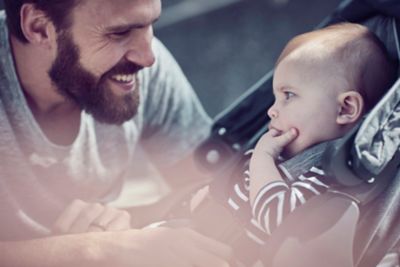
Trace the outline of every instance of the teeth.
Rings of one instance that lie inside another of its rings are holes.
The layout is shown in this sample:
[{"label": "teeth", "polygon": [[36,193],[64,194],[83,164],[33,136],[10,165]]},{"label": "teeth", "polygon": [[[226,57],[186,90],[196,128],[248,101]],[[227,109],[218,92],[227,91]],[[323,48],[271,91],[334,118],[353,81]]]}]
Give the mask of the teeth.
[{"label": "teeth", "polygon": [[130,74],[128,75],[113,75],[112,78],[113,79],[119,82],[121,82],[128,83],[133,81],[135,76],[133,75],[135,74]]}]

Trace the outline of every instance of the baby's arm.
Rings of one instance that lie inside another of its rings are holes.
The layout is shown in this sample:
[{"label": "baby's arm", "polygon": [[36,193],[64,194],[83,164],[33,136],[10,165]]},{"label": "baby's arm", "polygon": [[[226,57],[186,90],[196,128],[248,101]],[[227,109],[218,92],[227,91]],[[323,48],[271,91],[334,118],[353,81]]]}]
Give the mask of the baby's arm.
[{"label": "baby's arm", "polygon": [[293,128],[288,131],[281,134],[275,129],[270,130],[260,138],[254,150],[250,161],[250,165],[249,169],[250,173],[250,201],[252,205],[257,194],[263,186],[273,181],[281,180],[282,179],[281,175],[276,166],[275,161],[279,156],[285,147],[295,139],[298,135],[297,130]]}]

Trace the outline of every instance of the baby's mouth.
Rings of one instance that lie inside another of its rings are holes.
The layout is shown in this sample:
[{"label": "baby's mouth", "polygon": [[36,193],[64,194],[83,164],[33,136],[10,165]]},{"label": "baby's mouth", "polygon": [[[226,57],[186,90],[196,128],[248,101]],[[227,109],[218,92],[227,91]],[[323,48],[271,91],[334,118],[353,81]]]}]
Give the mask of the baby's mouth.
[{"label": "baby's mouth", "polygon": [[270,124],[268,126],[269,132],[271,130],[275,130],[277,133],[277,135],[281,135],[283,131],[280,130]]}]

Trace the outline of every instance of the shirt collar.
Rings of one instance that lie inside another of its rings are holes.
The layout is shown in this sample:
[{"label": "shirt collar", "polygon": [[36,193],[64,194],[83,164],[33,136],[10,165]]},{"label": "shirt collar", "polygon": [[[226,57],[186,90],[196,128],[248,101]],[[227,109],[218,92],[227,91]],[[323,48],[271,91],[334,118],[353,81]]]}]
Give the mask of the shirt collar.
[{"label": "shirt collar", "polygon": [[323,154],[329,144],[335,141],[336,140],[330,141],[317,144],[307,149],[293,157],[279,164],[278,167],[284,174],[286,178],[293,182],[297,179],[297,177],[311,169],[314,166],[321,166]]}]

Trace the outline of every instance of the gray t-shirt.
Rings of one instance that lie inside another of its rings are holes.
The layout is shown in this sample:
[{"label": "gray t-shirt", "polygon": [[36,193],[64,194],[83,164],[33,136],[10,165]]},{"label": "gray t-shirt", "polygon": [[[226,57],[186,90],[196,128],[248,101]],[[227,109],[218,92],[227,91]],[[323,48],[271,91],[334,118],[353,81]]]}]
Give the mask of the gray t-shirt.
[{"label": "gray t-shirt", "polygon": [[15,240],[39,237],[49,234],[49,228],[66,205],[76,198],[88,201],[106,201],[111,199],[119,189],[122,180],[130,175],[132,169],[143,163],[133,162],[132,158],[138,143],[142,146],[156,166],[169,166],[190,153],[209,133],[211,121],[204,111],[191,87],[173,58],[161,43],[155,39],[153,45],[153,49],[156,56],[156,63],[150,68],[146,68],[139,73],[141,104],[136,117],[120,126],[97,123],[90,114],[82,112],[79,133],[71,146],[59,146],[48,140],[35,120],[28,106],[18,80],[10,48],[4,13],[0,11],[0,189],[0,240]]}]

